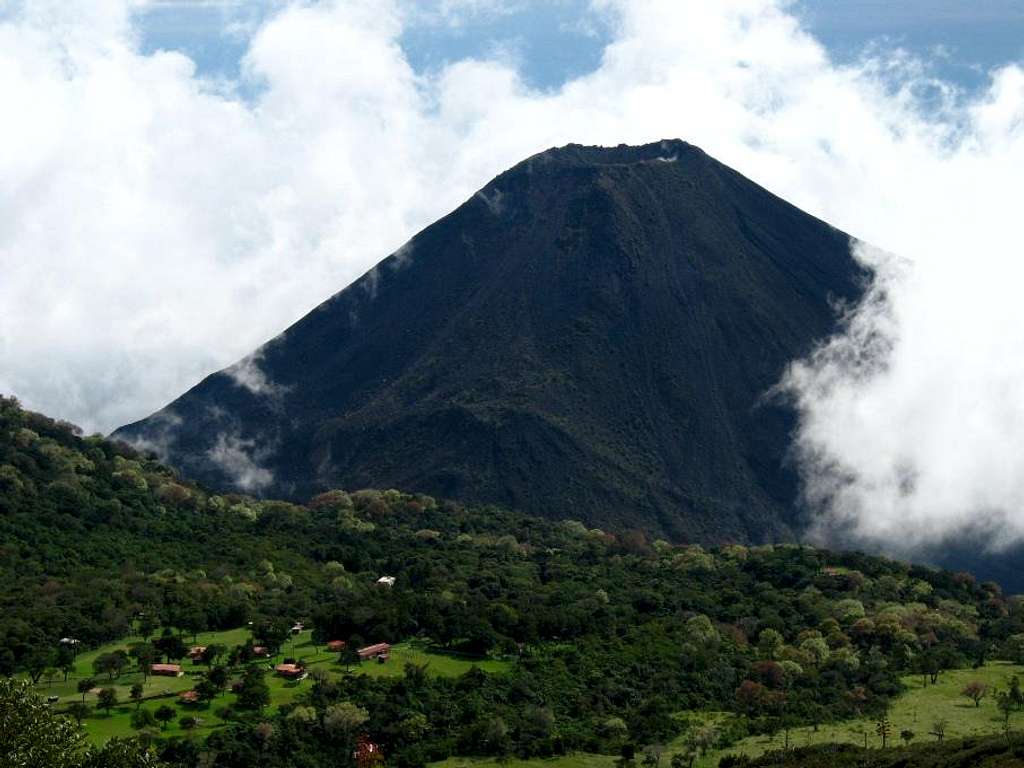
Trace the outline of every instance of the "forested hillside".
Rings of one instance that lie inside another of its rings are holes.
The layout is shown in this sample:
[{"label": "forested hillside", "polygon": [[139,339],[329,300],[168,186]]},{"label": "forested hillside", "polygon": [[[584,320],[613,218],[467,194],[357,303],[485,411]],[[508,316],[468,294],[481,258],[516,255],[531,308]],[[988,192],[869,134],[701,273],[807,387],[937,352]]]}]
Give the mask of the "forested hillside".
[{"label": "forested hillside", "polygon": [[[229,710],[208,739],[148,736],[165,761],[182,766],[307,766],[350,763],[358,739],[371,740],[393,765],[416,765],[454,755],[551,755],[577,751],[612,754],[675,740],[703,724],[702,713],[718,712],[707,743],[728,744],[746,735],[881,711],[901,692],[906,672],[936,678],[946,669],[978,664],[995,655],[1017,657],[1024,649],[1024,603],[966,575],[942,572],[854,553],[834,553],[800,546],[672,545],[635,532],[615,536],[572,521],[551,521],[392,491],[328,491],[302,505],[209,493],[132,450],[21,409],[14,400],[0,401],[0,661],[3,673],[40,677],[69,663],[61,638],[80,639],[83,649],[133,636],[125,651],[133,660],[163,653],[169,637],[251,625],[252,641],[278,645],[296,620],[312,627],[315,641],[396,642],[416,638],[439,651],[506,660],[505,670],[439,677],[414,666],[390,676],[349,675],[342,664],[328,664],[283,704]],[[250,657],[237,653],[223,666],[225,679],[248,680]],[[339,712],[356,713],[355,726],[331,727]]]}]

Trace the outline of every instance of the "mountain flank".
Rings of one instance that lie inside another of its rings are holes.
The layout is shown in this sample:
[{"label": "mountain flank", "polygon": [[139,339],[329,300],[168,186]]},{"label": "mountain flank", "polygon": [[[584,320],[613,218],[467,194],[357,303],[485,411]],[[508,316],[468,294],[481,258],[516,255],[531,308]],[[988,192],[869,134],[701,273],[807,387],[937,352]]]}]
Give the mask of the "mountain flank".
[{"label": "mountain flank", "polygon": [[244,361],[210,376],[161,411],[117,431],[114,437],[153,448],[182,472],[214,488],[302,499],[331,487],[395,487],[476,503],[490,503],[558,519],[571,518],[613,530],[639,528],[677,540],[757,542],[790,537],[798,525],[798,475],[786,461],[795,413],[765,396],[790,364],[836,330],[835,303],[856,301],[868,276],[850,255],[850,236],[799,210],[685,142],[673,140],[636,147],[568,146],[540,153],[515,166]]}]

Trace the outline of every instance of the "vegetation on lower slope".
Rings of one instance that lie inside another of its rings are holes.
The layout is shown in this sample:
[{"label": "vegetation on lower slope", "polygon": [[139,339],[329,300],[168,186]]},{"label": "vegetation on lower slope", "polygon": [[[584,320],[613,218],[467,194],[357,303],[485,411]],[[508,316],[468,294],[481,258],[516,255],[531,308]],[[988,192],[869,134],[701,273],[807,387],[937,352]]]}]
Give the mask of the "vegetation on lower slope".
[{"label": "vegetation on lower slope", "polygon": [[[862,755],[875,754],[884,747],[878,723],[884,718],[887,732],[884,745],[890,749],[939,741],[940,735],[944,742],[978,741],[999,733],[1005,749],[1005,733],[1015,734],[1024,723],[1024,701],[1012,697],[1008,711],[998,705],[1004,695],[1012,695],[1014,678],[1024,678],[1024,666],[995,660],[979,667],[943,671],[934,684],[914,674],[903,678],[904,691],[888,707],[872,715],[810,726],[785,727],[775,732],[759,734],[732,741],[728,721],[738,715],[727,713],[686,713],[692,725],[683,735],[662,746],[653,745],[637,753],[634,760],[642,765],[649,751],[658,757],[660,765],[671,766],[674,758],[693,768],[742,765],[768,754],[772,755],[764,764],[794,766],[802,765],[795,756],[807,747],[818,747],[823,755],[837,752]],[[497,758],[453,758],[438,764],[437,768],[486,768],[500,763],[520,768],[573,768],[579,765],[610,767],[621,763],[620,756],[581,753],[553,758],[505,762]],[[985,695],[977,705],[963,693],[978,684],[985,688]],[[945,754],[941,749],[927,751],[928,755]],[[706,733],[718,734],[708,742]],[[953,755],[960,747],[950,747]]]},{"label": "vegetation on lower slope", "polygon": [[31,692],[25,683],[0,677],[0,768],[159,768],[163,765],[156,757],[153,751],[145,748],[135,740],[112,739],[102,746],[87,746],[84,732],[69,718],[55,714],[44,700]]},{"label": "vegetation on lower slope", "polygon": [[[261,665],[245,650],[254,642],[286,650],[291,624],[302,620],[318,643],[411,642],[506,661],[499,671],[474,668],[455,676],[433,675],[415,663],[382,675],[331,674],[296,687],[292,696],[219,714],[217,702],[206,710],[225,724],[209,734],[150,733],[163,760],[178,766],[308,766],[352,763],[357,743],[370,744],[393,765],[418,765],[456,755],[533,757],[581,752],[609,755],[698,738],[716,750],[762,734],[862,717],[871,719],[892,706],[913,673],[941,683],[946,670],[969,668],[999,654],[1019,661],[1024,643],[1024,603],[972,578],[862,555],[788,546],[700,548],[590,530],[577,522],[554,522],[391,491],[330,491],[302,505],[215,494],[181,480],[152,458],[23,410],[11,399],[0,404],[0,672],[30,676],[43,693],[48,679],[81,674],[63,637],[77,639],[83,652],[116,640],[131,651],[110,684],[157,656],[173,659],[199,633],[246,628],[237,654],[216,659],[194,685],[222,666],[231,679],[245,679]],[[701,712],[728,712],[707,729]]]},{"label": "vegetation on lower slope", "polygon": [[[1024,679],[1024,667],[1003,661],[993,661],[982,666],[943,671],[934,684],[918,675],[909,675],[903,678],[904,692],[883,712],[888,726],[887,745],[936,741],[940,734],[943,739],[974,738],[1003,732],[1004,727],[1018,728],[1024,725],[1021,700],[1015,699],[1007,717],[999,706],[999,694],[1010,694],[1014,679]],[[751,757],[785,748],[787,742],[792,747],[844,744],[880,748],[883,743],[878,729],[881,713],[874,715],[814,726],[804,726],[745,739],[718,755],[743,755]],[[984,695],[977,704],[964,693],[979,686]]]},{"label": "vegetation on lower slope", "polygon": [[[231,685],[239,682],[248,664],[230,662],[230,649],[250,643],[252,635],[248,627],[233,630],[199,633],[187,641],[206,647],[219,647],[225,650],[217,662],[228,672],[226,681],[210,700],[192,704],[181,701],[180,694],[202,685],[212,667],[185,658],[179,662],[184,674],[178,678],[146,675],[134,664],[114,676],[96,671],[99,658],[119,652],[127,653],[146,639],[139,634],[76,655],[66,678],[60,670],[54,670],[36,683],[34,691],[52,700],[54,709],[72,716],[83,715],[81,722],[92,741],[101,744],[111,737],[132,737],[140,730],[132,724],[147,721],[136,714],[141,711],[155,714],[160,707],[171,706],[175,714],[158,729],[161,738],[191,734],[202,736],[229,723],[234,712],[238,712],[239,697]],[[457,677],[474,668],[497,674],[507,671],[511,662],[442,651],[423,641],[414,640],[393,645],[388,663],[345,661],[340,654],[312,640],[312,630],[304,630],[289,637],[278,652],[262,660],[267,668],[287,660],[298,661],[313,678],[321,671],[330,679],[351,675],[400,678],[407,664],[421,667],[430,675]],[[307,694],[313,683],[308,679],[293,681],[268,673],[265,679],[269,694],[268,710],[292,704]],[[102,690],[113,690],[117,702],[108,708],[100,707]],[[81,690],[82,681],[92,681],[88,691]],[[86,709],[77,711],[78,703],[88,704]],[[194,717],[184,729],[181,722]],[[139,696],[131,695],[137,686]]]},{"label": "vegetation on lower slope", "polygon": [[799,768],[1021,768],[1024,764],[1024,740],[1019,733],[1009,737],[970,738],[887,750],[875,750],[849,745],[808,747],[786,752],[774,752],[753,760],[742,759],[721,764],[723,768],[781,768],[794,765]]}]

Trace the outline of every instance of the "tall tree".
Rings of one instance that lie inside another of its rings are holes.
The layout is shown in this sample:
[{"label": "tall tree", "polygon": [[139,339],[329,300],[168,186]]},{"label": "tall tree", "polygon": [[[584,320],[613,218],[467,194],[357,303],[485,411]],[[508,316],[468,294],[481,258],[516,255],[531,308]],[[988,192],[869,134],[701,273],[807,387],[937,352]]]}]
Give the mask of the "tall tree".
[{"label": "tall tree", "polygon": [[86,694],[94,688],[96,687],[96,679],[88,677],[79,680],[76,686],[77,690],[82,696],[82,701],[84,704]]},{"label": "tall tree", "polygon": [[131,700],[135,702],[137,710],[141,705],[144,694],[144,684],[136,682],[131,686],[130,695]]},{"label": "tall tree", "polygon": [[154,714],[156,720],[161,723],[161,728],[165,729],[168,722],[174,719],[178,711],[173,707],[167,704],[163,704],[157,708]]},{"label": "tall tree", "polygon": [[153,644],[168,662],[181,659],[186,655],[188,650],[180,637],[172,632],[170,628],[165,628],[161,636]]},{"label": "tall tree", "polygon": [[108,715],[109,715],[111,709],[118,704],[118,698],[116,690],[112,688],[105,688],[99,691],[97,698],[97,706],[105,710]]},{"label": "tall tree", "polygon": [[260,711],[270,703],[270,692],[262,669],[252,665],[245,671],[237,696],[237,705],[240,709]]},{"label": "tall tree", "polygon": [[50,648],[36,646],[26,656],[23,663],[25,668],[34,684],[38,683],[40,679],[51,666],[55,656],[54,651]]},{"label": "tall tree", "polygon": [[220,658],[227,652],[227,647],[222,644],[210,644],[203,649],[201,656],[201,662],[210,668]]}]

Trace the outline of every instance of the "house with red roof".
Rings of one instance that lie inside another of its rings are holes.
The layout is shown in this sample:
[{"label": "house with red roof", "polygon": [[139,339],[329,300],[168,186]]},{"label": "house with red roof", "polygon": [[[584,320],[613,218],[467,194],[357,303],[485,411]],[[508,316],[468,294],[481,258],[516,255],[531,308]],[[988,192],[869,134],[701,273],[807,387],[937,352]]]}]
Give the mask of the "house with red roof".
[{"label": "house with red roof", "polygon": [[155,663],[150,665],[150,673],[155,676],[166,676],[179,677],[183,675],[181,666],[177,664],[171,664]]},{"label": "house with red roof", "polygon": [[188,690],[180,693],[178,697],[181,704],[192,705],[198,704],[200,701],[199,693],[194,690]]},{"label": "house with red roof", "polygon": [[389,643],[379,643],[361,648],[357,651],[360,661],[367,660],[371,658],[377,658],[385,662],[389,657],[391,646]]},{"label": "house with red roof", "polygon": [[306,670],[301,664],[291,663],[283,663],[275,666],[275,673],[284,678],[294,680],[302,680],[306,675]]}]

